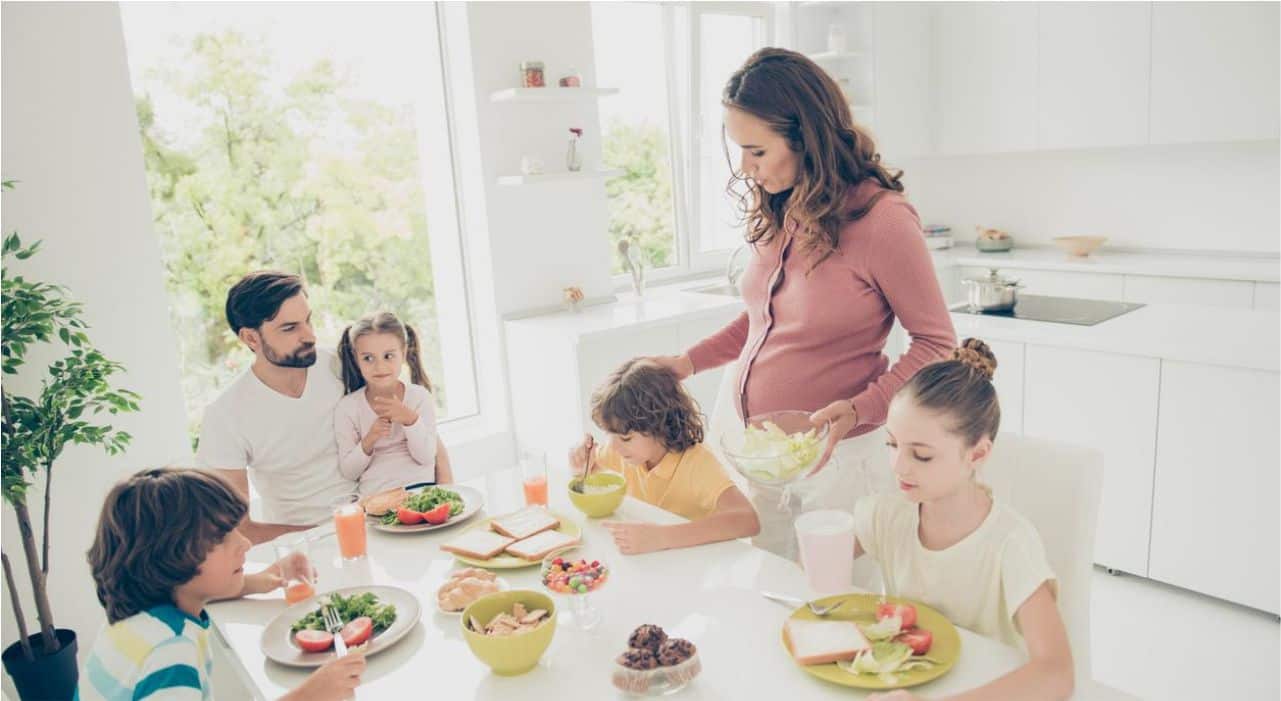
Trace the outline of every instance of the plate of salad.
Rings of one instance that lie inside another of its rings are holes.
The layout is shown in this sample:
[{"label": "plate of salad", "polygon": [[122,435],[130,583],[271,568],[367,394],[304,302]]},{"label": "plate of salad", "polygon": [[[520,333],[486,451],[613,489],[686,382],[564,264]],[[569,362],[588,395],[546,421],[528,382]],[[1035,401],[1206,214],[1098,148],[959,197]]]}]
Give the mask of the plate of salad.
[{"label": "plate of salad", "polygon": [[721,449],[735,469],[752,482],[769,486],[785,485],[804,478],[814,469],[826,448],[830,424],[816,427],[810,422],[810,412],[785,410],[754,416],[747,420],[743,431],[727,431],[721,438]]},{"label": "plate of salad", "polygon": [[[803,670],[816,677],[843,686],[874,690],[888,690],[912,687],[932,681],[949,672],[960,657],[961,641],[955,626],[936,610],[920,603],[896,597],[850,593],[822,598],[813,602],[819,607],[844,601],[842,605],[821,619],[804,606],[795,610],[789,618],[804,620],[849,621],[857,625],[870,647],[851,658],[824,664],[801,665]],[[784,647],[792,654],[784,634]]]},{"label": "plate of salad", "polygon": [[317,667],[335,658],[334,635],[325,628],[321,606],[328,602],[336,609],[344,625],[340,634],[350,649],[362,646],[366,655],[375,654],[393,645],[417,624],[421,611],[417,598],[407,590],[386,586],[357,586],[337,590],[292,605],[276,616],[264,629],[260,642],[261,648],[267,657],[283,665],[298,667]]},{"label": "plate of salad", "polygon": [[461,485],[438,486],[433,485],[409,490],[401,503],[380,516],[371,516],[373,528],[382,531],[396,533],[424,532],[452,526],[469,518],[480,510],[484,503],[483,495],[476,489]]}]

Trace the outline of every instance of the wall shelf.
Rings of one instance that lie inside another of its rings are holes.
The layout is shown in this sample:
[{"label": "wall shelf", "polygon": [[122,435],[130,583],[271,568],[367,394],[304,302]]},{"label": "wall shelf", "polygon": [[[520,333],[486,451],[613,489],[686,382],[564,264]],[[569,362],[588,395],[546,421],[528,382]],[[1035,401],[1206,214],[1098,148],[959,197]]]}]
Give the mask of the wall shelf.
[{"label": "wall shelf", "polygon": [[491,102],[500,103],[516,103],[533,104],[589,102],[602,97],[617,94],[620,90],[613,88],[559,87],[545,87],[541,88],[510,88],[497,91],[491,94]]},{"label": "wall shelf", "polygon": [[594,170],[553,172],[530,175],[506,175],[498,177],[497,182],[501,185],[528,185],[561,182],[596,180],[605,180],[623,175],[624,171],[620,169],[598,169]]}]

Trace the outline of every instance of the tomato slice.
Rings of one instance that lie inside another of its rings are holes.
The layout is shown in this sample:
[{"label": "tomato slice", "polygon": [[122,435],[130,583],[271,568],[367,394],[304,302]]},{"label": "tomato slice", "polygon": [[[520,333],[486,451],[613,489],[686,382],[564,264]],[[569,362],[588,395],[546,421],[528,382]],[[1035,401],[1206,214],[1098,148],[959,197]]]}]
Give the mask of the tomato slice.
[{"label": "tomato slice", "polygon": [[914,655],[923,655],[928,652],[932,644],[932,633],[927,630],[919,628],[907,631],[897,636],[896,640],[908,645],[912,650]]},{"label": "tomato slice", "polygon": [[428,523],[434,525],[439,525],[444,523],[450,518],[451,512],[451,503],[445,502],[426,512],[421,513],[422,519]]},{"label": "tomato slice", "polygon": [[328,632],[308,629],[303,629],[294,634],[295,640],[299,647],[306,652],[323,652],[330,649],[333,645],[333,635]]},{"label": "tomato slice", "polygon": [[340,633],[345,644],[350,647],[351,646],[359,645],[369,640],[372,636],[373,623],[371,617],[359,617],[348,623],[343,627]]},{"label": "tomato slice", "polygon": [[917,619],[917,613],[915,607],[909,604],[896,604],[887,602],[878,605],[877,612],[877,619],[878,621],[897,616],[901,619],[901,629],[906,630],[915,626]]},{"label": "tomato slice", "polygon": [[408,525],[412,525],[421,522],[423,514],[419,512],[403,507],[397,507],[396,511],[398,520],[401,524]]}]

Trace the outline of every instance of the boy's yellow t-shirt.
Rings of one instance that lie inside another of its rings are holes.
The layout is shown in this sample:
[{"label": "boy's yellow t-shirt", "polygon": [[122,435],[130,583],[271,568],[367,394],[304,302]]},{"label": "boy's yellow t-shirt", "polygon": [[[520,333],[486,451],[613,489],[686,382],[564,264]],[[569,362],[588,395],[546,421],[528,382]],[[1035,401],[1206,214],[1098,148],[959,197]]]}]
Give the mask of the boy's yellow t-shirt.
[{"label": "boy's yellow t-shirt", "polygon": [[683,452],[670,452],[649,471],[644,466],[625,463],[620,456],[606,446],[601,448],[597,457],[598,466],[624,474],[626,481],[626,490],[628,495],[691,520],[705,518],[714,512],[718,501],[725,490],[734,486],[724,468],[710,450],[699,444]]}]

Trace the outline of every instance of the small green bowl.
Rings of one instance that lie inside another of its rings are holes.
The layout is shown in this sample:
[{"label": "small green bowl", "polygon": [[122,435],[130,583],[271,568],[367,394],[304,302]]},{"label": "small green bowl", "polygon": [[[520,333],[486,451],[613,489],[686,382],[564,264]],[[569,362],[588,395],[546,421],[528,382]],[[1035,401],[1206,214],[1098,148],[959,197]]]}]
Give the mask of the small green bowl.
[{"label": "small green bowl", "polygon": [[[513,676],[523,674],[533,669],[551,643],[557,625],[555,604],[547,594],[529,590],[512,590],[483,596],[466,607],[461,615],[461,623],[465,640],[475,656],[490,667],[495,674],[503,676]],[[510,613],[516,602],[523,604],[527,610],[545,609],[550,613],[534,630],[523,633],[505,636],[489,636],[473,631],[467,623],[474,618],[483,626],[501,613]]]},{"label": "small green bowl", "polygon": [[[598,472],[588,476],[585,481],[586,485],[598,487],[615,487],[612,491],[597,493],[580,493],[567,486],[567,492],[573,505],[590,518],[601,518],[611,515],[622,502],[626,493],[626,483],[623,475],[613,472]],[[573,484],[577,478],[570,481],[569,485]]]}]

